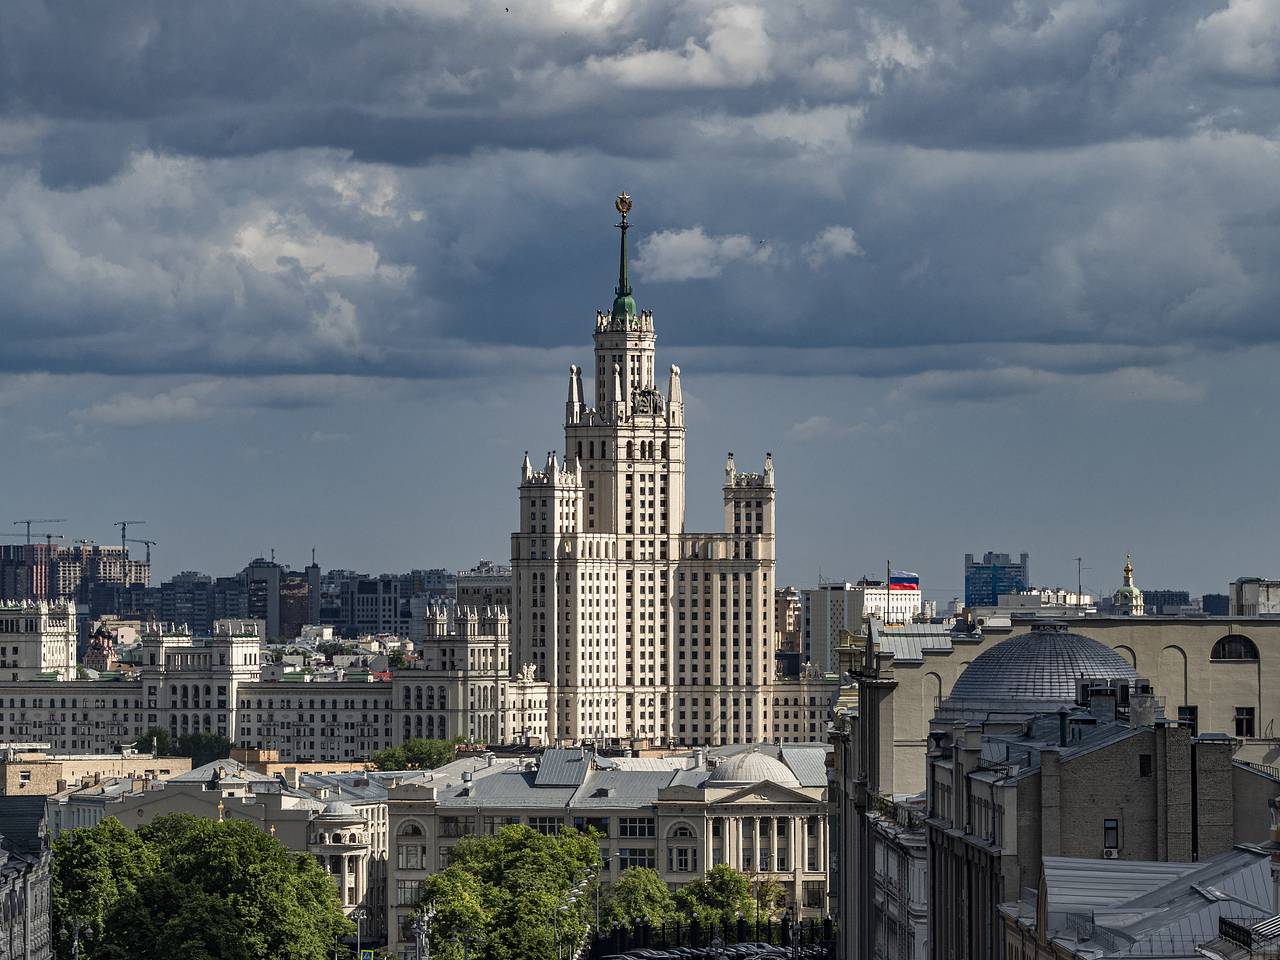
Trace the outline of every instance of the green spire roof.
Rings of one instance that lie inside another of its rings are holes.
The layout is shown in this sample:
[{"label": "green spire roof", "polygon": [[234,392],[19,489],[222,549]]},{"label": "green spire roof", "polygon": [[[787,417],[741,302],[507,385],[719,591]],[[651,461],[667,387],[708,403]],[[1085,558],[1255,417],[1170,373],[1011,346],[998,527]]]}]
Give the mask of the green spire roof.
[{"label": "green spire roof", "polygon": [[630,226],[627,220],[627,216],[632,206],[631,198],[624,192],[616,198],[615,207],[621,215],[621,221],[616,225],[620,231],[620,245],[619,274],[611,316],[615,320],[627,320],[635,317],[637,313],[628,276],[626,233]]}]

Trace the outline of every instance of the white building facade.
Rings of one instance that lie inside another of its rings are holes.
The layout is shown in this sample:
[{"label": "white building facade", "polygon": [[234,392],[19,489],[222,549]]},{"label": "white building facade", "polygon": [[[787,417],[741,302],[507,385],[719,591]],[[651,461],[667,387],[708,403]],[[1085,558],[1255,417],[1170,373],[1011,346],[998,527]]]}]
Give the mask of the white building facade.
[{"label": "white building facade", "polygon": [[9,681],[33,680],[41,676],[51,679],[69,680],[76,676],[76,608],[73,600],[57,601],[21,601],[0,603],[0,678]]},{"label": "white building facade", "polygon": [[576,742],[585,739],[697,744],[781,739],[773,724],[775,540],[774,521],[775,486],[772,458],[766,454],[761,473],[740,472],[731,453],[727,458],[723,488],[724,532],[702,534],[685,532],[685,427],[680,370],[671,366],[663,393],[657,384],[653,315],[636,309],[627,274],[626,237],[630,199],[623,194],[616,205],[622,216],[619,278],[612,310],[595,316],[594,397],[589,401],[579,366],[570,367],[563,453],[549,452],[540,470],[525,456],[519,490],[520,527],[512,536],[514,668],[529,665],[537,679],[550,683],[549,732],[550,742]]}]

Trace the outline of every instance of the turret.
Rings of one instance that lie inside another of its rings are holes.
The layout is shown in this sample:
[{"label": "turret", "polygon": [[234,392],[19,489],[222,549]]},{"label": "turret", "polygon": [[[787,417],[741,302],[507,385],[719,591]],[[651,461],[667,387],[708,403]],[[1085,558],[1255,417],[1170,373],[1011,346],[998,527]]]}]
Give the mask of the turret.
[{"label": "turret", "polygon": [[525,451],[523,461],[521,478],[522,482],[528,482],[531,478],[533,473],[531,463],[529,458],[528,451]]},{"label": "turret", "polygon": [[585,407],[582,399],[581,370],[575,363],[570,365],[568,398],[566,404],[566,425],[581,422]]}]

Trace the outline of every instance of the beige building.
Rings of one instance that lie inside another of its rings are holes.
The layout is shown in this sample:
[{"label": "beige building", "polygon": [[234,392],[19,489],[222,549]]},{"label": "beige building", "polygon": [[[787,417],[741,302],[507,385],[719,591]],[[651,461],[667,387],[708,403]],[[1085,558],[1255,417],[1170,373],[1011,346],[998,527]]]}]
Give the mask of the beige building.
[{"label": "beige building", "polygon": [[396,785],[419,782],[441,785],[453,782],[472,761],[460,761],[431,772],[304,773],[294,769],[270,776],[232,760],[221,760],[164,780],[137,777],[107,780],[62,791],[47,799],[47,822],[51,838],[67,830],[94,825],[111,816],[133,830],[161,816],[178,813],[218,820],[246,819],[293,851],[313,855],[334,881],[344,913],[363,907],[368,915],[363,927],[367,944],[383,940],[387,916],[388,790]]},{"label": "beige building", "polygon": [[[861,928],[857,910],[859,875],[863,891],[870,888],[870,868],[862,852],[870,847],[864,825],[877,800],[914,796],[925,790],[930,722],[969,664],[996,645],[1043,622],[1033,618],[992,618],[985,621],[888,626],[872,621],[868,638],[849,642],[837,651],[853,682],[841,690],[832,737],[834,753],[833,803],[845,827],[839,841],[843,877],[838,907],[841,934]],[[1167,718],[1181,721],[1189,734],[1225,733],[1240,745],[1236,756],[1274,765],[1280,757],[1280,742],[1275,740],[1274,719],[1280,712],[1280,658],[1267,659],[1264,650],[1280,647],[1280,620],[1267,618],[1124,617],[1080,617],[1070,620],[1070,633],[1096,640],[1124,658],[1137,676],[1148,678]]]},{"label": "beige building", "polygon": [[724,532],[700,534],[685,530],[685,420],[679,367],[671,366],[663,391],[658,387],[653,314],[636,309],[627,273],[626,239],[630,201],[624,194],[616,205],[622,214],[619,276],[612,309],[595,317],[592,397],[588,397],[579,366],[570,367],[562,454],[549,452],[541,469],[524,456],[519,491],[519,530],[512,535],[513,669],[531,665],[536,678],[550,683],[548,734],[553,743],[585,740],[701,744],[784,739],[773,712],[775,547],[774,512],[776,490],[772,457],[766,453],[761,473],[740,472],[732,453],[727,457],[723,486]]},{"label": "beige building", "polygon": [[8,744],[0,754],[0,796],[48,796],[72,786],[111,777],[135,777],[145,779],[162,779],[191,770],[191,758],[166,756],[128,751],[113,755],[51,755],[47,753],[48,744]]},{"label": "beige building", "polygon": [[71,680],[76,677],[76,606],[70,600],[42,601],[0,601],[0,683],[41,679]]},{"label": "beige building", "polygon": [[782,885],[790,908],[802,917],[825,916],[828,891],[828,829],[825,744],[735,747],[664,757],[604,758],[579,748],[549,749],[539,757],[481,758],[453,784],[418,781],[391,788],[388,798],[389,823],[394,849],[389,859],[387,901],[391,906],[389,955],[412,958],[412,924],[425,878],[448,865],[451,849],[463,837],[493,834],[508,824],[523,824],[548,835],[567,827],[598,832],[608,880],[630,867],[653,868],[674,889],[703,875],[708,867],[721,863]]}]

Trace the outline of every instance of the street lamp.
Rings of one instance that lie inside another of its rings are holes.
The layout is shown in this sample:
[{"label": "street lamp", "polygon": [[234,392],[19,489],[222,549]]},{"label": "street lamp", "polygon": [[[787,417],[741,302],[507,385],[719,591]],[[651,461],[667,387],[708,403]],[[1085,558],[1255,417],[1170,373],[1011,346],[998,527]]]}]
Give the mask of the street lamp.
[{"label": "street lamp", "polygon": [[367,910],[362,907],[358,907],[349,915],[357,922],[357,947],[356,954],[357,960],[361,960],[362,956],[361,948],[362,944],[362,923],[368,916]]},{"label": "street lamp", "polygon": [[571,897],[570,902],[557,908],[553,914],[553,938],[556,960],[561,960],[561,955],[559,931],[559,914],[566,913],[570,910],[570,905],[573,901]]},{"label": "street lamp", "polygon": [[418,915],[412,923],[412,929],[415,936],[418,960],[430,960],[430,944],[429,940],[431,924],[437,912],[432,904],[428,904]]}]

